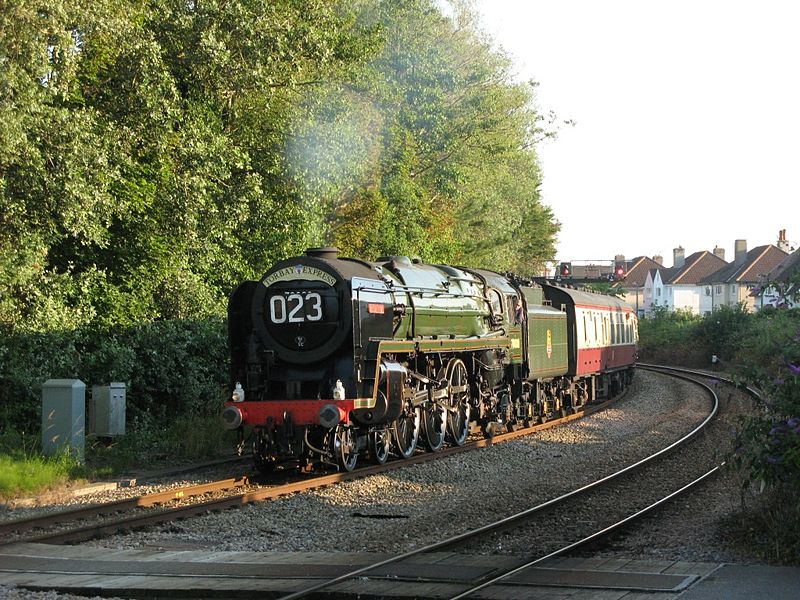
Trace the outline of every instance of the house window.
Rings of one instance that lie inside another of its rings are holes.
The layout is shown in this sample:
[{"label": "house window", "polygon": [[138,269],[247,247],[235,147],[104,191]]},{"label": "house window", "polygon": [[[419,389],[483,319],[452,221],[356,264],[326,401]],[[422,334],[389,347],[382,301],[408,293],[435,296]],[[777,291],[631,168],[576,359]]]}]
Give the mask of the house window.
[{"label": "house window", "polygon": [[731,285],[730,291],[732,295],[735,295],[737,291],[737,289],[736,285]]},{"label": "house window", "polygon": [[715,293],[721,295],[723,292],[723,287],[722,285],[718,285],[716,286],[715,287]]},{"label": "house window", "polygon": [[705,286],[705,296],[711,296],[711,286]]},{"label": "house window", "polygon": [[661,296],[661,288],[657,288],[656,291],[656,296],[659,297]]}]

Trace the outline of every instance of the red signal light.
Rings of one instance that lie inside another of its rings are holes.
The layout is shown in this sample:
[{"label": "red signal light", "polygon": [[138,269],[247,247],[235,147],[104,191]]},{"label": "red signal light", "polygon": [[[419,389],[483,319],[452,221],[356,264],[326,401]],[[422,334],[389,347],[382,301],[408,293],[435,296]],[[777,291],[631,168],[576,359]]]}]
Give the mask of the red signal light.
[{"label": "red signal light", "polygon": [[624,263],[616,263],[614,273],[614,278],[618,280],[624,279],[626,275]]}]

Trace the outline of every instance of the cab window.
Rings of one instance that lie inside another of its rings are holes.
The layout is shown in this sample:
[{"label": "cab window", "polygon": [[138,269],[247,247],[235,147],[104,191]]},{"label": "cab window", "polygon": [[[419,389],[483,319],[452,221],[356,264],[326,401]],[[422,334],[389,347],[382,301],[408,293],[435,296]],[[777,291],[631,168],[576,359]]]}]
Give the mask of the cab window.
[{"label": "cab window", "polygon": [[499,315],[503,314],[503,304],[501,295],[499,291],[493,289],[489,291],[489,301],[490,301],[493,313]]}]

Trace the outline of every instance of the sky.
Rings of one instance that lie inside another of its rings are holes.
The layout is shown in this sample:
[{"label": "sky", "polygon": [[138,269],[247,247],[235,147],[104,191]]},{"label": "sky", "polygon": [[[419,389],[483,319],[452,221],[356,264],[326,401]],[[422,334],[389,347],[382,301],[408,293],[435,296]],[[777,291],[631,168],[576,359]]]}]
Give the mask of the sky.
[{"label": "sky", "polygon": [[560,120],[574,120],[574,126],[561,125],[556,139],[540,143],[539,156],[543,171],[542,199],[561,224],[556,260],[612,261],[617,253],[632,257],[662,255],[666,266],[672,266],[673,249],[682,245],[686,254],[723,247],[727,261],[733,260],[735,239],[746,239],[748,249],[775,242],[782,228],[795,249],[800,247],[800,5],[792,0],[669,0],[474,0],[484,29],[513,60],[519,80],[537,80],[537,108],[544,114],[553,110]]}]

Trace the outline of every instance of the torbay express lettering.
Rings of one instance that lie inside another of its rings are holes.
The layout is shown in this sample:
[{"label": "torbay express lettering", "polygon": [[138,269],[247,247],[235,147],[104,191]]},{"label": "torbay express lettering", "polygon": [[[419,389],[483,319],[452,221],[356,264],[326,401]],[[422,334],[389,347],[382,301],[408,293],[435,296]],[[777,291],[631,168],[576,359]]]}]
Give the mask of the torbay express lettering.
[{"label": "torbay express lettering", "polygon": [[334,276],[318,268],[304,265],[295,265],[293,266],[284,268],[277,271],[264,278],[261,282],[268,287],[277,282],[282,281],[304,280],[311,281],[321,281],[331,286],[335,284],[336,280]]}]

